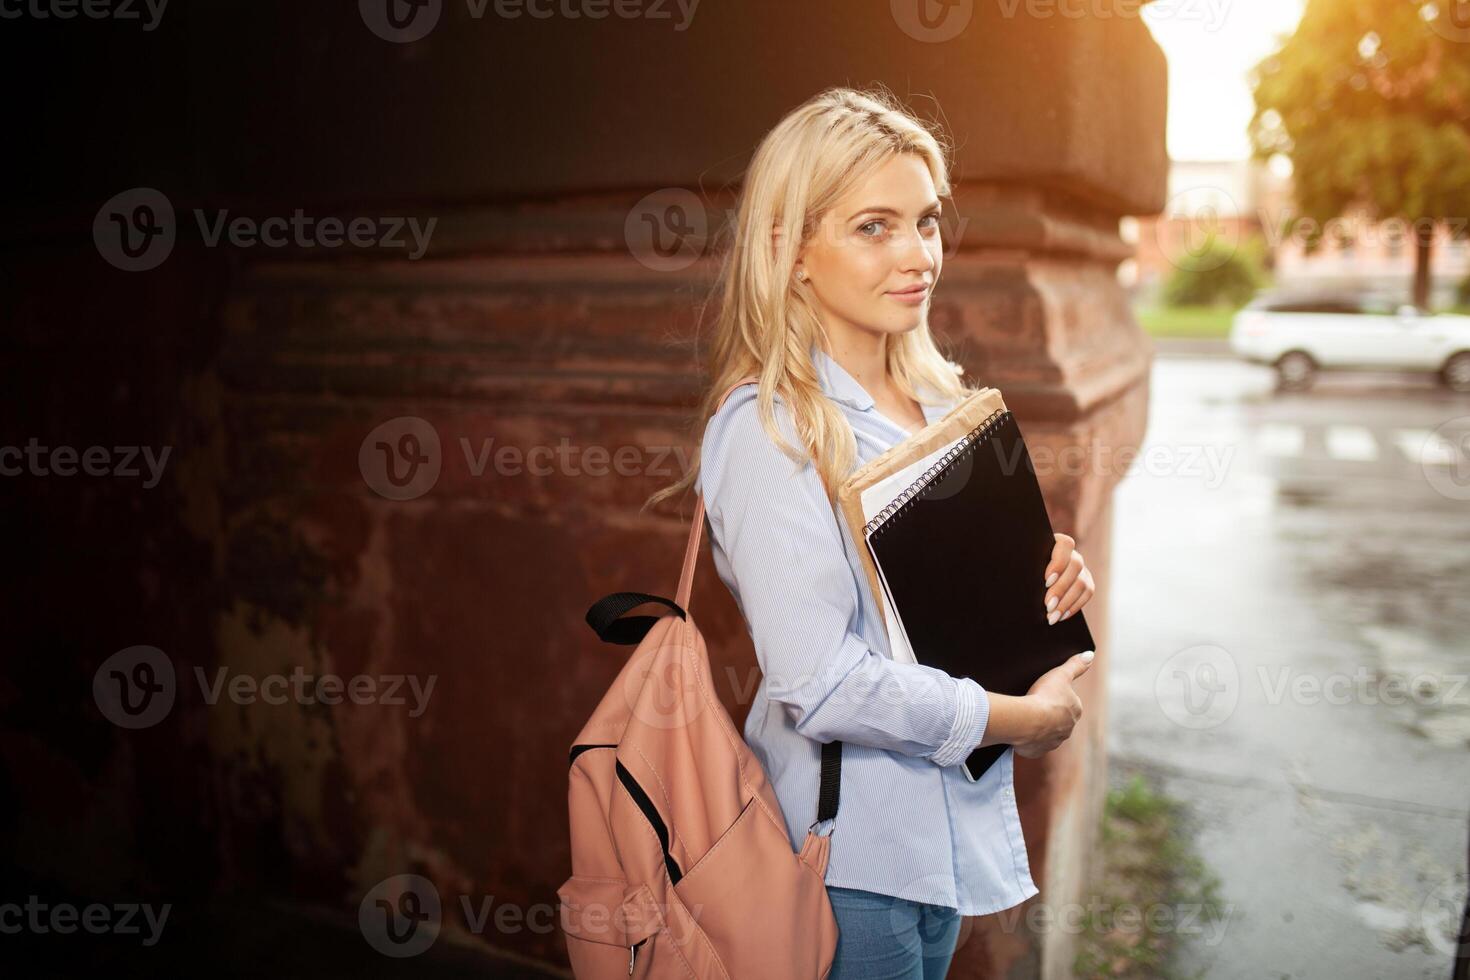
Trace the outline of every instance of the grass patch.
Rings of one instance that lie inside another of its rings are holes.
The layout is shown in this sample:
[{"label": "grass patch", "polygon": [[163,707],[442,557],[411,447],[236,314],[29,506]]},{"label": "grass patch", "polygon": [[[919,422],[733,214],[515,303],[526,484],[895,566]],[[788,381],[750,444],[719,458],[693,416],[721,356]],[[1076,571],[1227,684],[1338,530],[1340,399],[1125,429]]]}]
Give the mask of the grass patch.
[{"label": "grass patch", "polygon": [[1088,894],[1097,896],[1085,915],[1074,968],[1076,978],[1162,978],[1166,980],[1196,980],[1202,973],[1184,978],[1173,965],[1174,953],[1193,937],[1219,936],[1229,915],[1219,899],[1219,880],[1200,859],[1184,831],[1181,805],[1161,793],[1138,773],[1125,784],[1108,792],[1097,860]]},{"label": "grass patch", "polygon": [[1237,309],[1229,307],[1184,306],[1180,307],[1140,307],[1135,310],[1135,315],[1146,332],[1155,337],[1204,338],[1227,338]]}]

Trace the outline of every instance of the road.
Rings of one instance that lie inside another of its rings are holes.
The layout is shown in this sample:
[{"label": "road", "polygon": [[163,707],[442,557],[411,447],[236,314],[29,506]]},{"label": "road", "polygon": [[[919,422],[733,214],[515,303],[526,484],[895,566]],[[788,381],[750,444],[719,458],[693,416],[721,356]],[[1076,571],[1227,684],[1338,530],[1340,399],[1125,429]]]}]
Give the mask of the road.
[{"label": "road", "polygon": [[1113,625],[1109,686],[1110,758],[1116,771],[1139,766],[1160,776],[1166,793],[1186,803],[1199,850],[1221,879],[1228,915],[1222,932],[1189,936],[1184,966],[1213,978],[1448,978],[1452,933],[1464,900],[1470,796],[1470,397],[1438,389],[1431,380],[1379,375],[1324,376],[1309,393],[1276,394],[1267,369],[1190,348],[1171,355],[1163,343],[1153,371],[1147,450],[1118,487],[1111,587]]}]

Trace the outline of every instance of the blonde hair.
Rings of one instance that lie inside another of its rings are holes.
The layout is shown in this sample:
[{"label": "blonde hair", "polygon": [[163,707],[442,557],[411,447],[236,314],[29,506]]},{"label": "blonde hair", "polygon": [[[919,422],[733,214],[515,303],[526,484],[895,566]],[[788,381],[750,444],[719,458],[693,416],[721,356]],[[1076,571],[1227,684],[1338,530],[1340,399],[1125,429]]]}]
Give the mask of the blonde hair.
[{"label": "blonde hair", "polygon": [[[813,344],[832,350],[809,284],[797,281],[793,272],[801,246],[817,233],[822,218],[846,192],[899,153],[914,153],[927,165],[939,196],[949,198],[948,168],[939,138],[882,86],[861,91],[843,87],[828,88],[787,114],[762,140],[749,165],[740,193],[731,241],[724,254],[716,284],[718,312],[705,375],[711,381],[697,411],[695,434],[701,436],[725,389],[745,376],[758,375],[758,416],[774,443],[795,461],[812,460],[832,499],[837,484],[852,470],[857,449],[850,424],[823,391],[809,352]],[[960,368],[940,353],[931,335],[926,317],[913,331],[887,337],[885,366],[898,391],[918,401],[920,385],[927,385],[947,400],[963,396],[970,389],[959,380]],[[789,411],[802,447],[786,444],[776,424],[773,397],[778,392]],[[644,508],[695,485],[702,454],[696,451],[691,469],[675,483],[651,495]],[[801,236],[782,234],[778,243],[772,229],[800,227]]]}]

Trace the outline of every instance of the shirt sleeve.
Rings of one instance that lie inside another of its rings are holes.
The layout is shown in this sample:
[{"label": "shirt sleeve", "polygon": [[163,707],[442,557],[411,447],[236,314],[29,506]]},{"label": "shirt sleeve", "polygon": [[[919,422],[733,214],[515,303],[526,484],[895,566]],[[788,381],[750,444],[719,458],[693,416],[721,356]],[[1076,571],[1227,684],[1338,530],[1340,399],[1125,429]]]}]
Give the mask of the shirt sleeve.
[{"label": "shirt sleeve", "polygon": [[[799,463],[781,451],[760,423],[753,386],[737,389],[708,424],[702,444],[700,481],[712,532],[726,556],[771,701],[780,703],[793,719],[797,731],[819,742],[840,740],[929,759],[941,767],[959,763],[981,742],[988,719],[989,698],[978,683],[925,665],[897,662],[872,649],[856,631],[860,615],[858,587],[867,588],[848,561],[843,530],[811,459]],[[790,445],[800,448],[788,408],[777,397],[775,413],[779,429]]]}]

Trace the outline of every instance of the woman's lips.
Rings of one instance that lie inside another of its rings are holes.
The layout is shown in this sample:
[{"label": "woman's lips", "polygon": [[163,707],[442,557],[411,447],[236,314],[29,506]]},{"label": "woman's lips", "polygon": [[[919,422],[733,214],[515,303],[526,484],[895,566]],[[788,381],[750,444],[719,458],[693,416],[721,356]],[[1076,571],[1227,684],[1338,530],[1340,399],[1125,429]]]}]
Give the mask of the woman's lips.
[{"label": "woman's lips", "polygon": [[920,286],[898,291],[891,291],[887,294],[900,302],[910,305],[921,305],[928,296],[929,286]]}]

